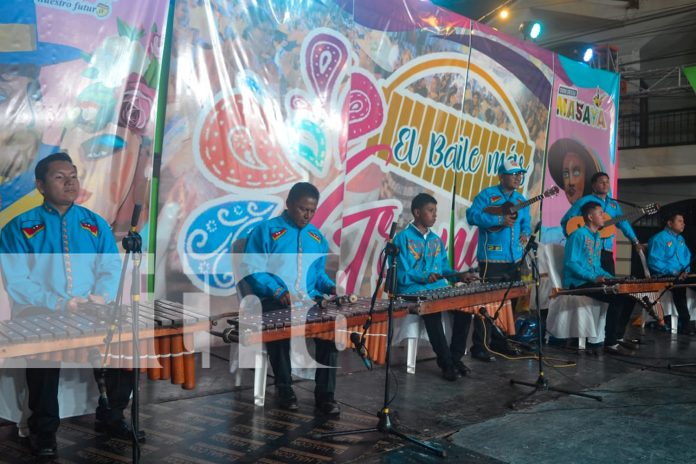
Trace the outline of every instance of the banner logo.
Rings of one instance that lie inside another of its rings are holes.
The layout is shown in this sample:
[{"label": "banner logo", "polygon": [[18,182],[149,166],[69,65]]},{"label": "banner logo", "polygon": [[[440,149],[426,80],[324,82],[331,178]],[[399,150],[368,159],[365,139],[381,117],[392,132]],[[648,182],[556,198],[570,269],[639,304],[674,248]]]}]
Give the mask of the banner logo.
[{"label": "banner logo", "polygon": [[598,88],[593,97],[591,102],[582,101],[578,97],[578,92],[576,89],[560,86],[558,92],[557,98],[556,113],[558,117],[594,128],[605,130],[608,128],[607,123],[608,119],[602,108],[602,104],[607,95]]},{"label": "banner logo", "polygon": [[105,19],[110,16],[113,9],[112,6],[112,0],[104,0],[98,1],[95,5],[94,1],[84,0],[35,0],[36,4],[43,7],[61,10],[76,14],[81,14],[91,16],[100,19]]}]

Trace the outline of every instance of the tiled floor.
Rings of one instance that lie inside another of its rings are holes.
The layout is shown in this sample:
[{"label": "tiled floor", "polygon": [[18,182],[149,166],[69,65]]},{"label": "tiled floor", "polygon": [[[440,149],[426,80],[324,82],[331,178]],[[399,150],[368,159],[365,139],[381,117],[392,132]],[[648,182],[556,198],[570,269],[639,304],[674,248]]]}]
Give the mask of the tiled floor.
[{"label": "tiled floor", "polygon": [[[313,409],[313,381],[300,381],[295,384],[301,407],[297,413],[287,413],[275,407],[273,386],[268,387],[266,408],[254,407],[249,373],[240,389],[233,388],[233,376],[227,372],[226,349],[217,349],[210,369],[199,369],[197,389],[188,391],[160,382],[142,381],[141,424],[148,436],[141,448],[143,463],[199,463],[254,462],[270,463],[379,462],[399,463],[422,462],[522,463],[565,462],[696,462],[696,454],[691,453],[691,436],[696,427],[696,368],[668,369],[666,365],[683,360],[696,360],[696,338],[649,331],[636,358],[626,359],[578,354],[571,350],[549,347],[545,375],[551,385],[572,390],[590,390],[603,398],[602,402],[543,391],[510,409],[510,402],[527,394],[528,387],[510,384],[509,379],[535,381],[539,372],[536,360],[500,360],[490,365],[466,358],[472,375],[453,383],[442,380],[433,359],[419,361],[416,375],[405,374],[403,347],[397,348],[392,393],[397,394],[391,408],[403,431],[443,446],[449,454],[443,461],[394,437],[373,433],[330,439],[316,437],[317,432],[373,427],[383,399],[384,368],[366,371],[354,352],[341,353],[337,395],[343,409],[340,421],[316,416]],[[118,463],[131,461],[130,443],[115,439],[105,440],[93,431],[93,415],[63,420],[58,435],[60,463]],[[26,444],[17,437],[14,423],[0,423],[0,463],[34,463]],[[424,344],[420,349],[424,359],[429,354]]]}]

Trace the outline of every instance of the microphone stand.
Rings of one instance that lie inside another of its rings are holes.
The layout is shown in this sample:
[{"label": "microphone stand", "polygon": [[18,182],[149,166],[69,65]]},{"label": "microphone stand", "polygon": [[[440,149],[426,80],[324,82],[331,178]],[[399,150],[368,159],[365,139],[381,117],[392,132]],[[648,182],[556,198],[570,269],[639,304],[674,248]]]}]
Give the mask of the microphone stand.
[{"label": "microphone stand", "polygon": [[340,436],[377,432],[395,435],[400,438],[428,450],[440,457],[446,457],[446,451],[405,434],[397,429],[393,422],[392,411],[389,407],[394,398],[390,398],[390,384],[389,380],[391,352],[393,333],[393,311],[396,298],[397,278],[397,263],[396,259],[400,249],[393,244],[392,240],[396,226],[394,221],[391,228],[390,239],[384,249],[384,256],[378,279],[378,284],[373,294],[370,315],[366,324],[370,321],[377,293],[384,278],[384,274],[388,260],[390,262],[385,288],[389,295],[389,300],[387,314],[387,339],[386,348],[385,371],[384,401],[381,410],[377,413],[378,421],[377,427],[317,434],[318,439]]},{"label": "microphone stand", "polygon": [[555,391],[561,393],[602,401],[601,397],[580,392],[550,386],[544,372],[543,337],[541,327],[541,312],[539,298],[540,276],[539,270],[537,264],[537,250],[538,246],[534,241],[534,235],[532,235],[525,251],[523,258],[533,250],[531,257],[532,276],[535,283],[536,290],[535,295],[536,310],[538,339],[538,376],[535,382],[529,382],[510,379],[510,385],[518,384],[534,388],[531,392],[521,398],[510,403],[510,407],[514,410],[516,404],[527,399],[538,392],[545,391]]},{"label": "microphone stand", "polygon": [[142,254],[142,238],[137,231],[137,224],[142,206],[137,203],[134,208],[129,231],[122,241],[122,245],[125,251],[120,288],[122,293],[123,287],[123,280],[130,256],[133,261],[131,287],[131,302],[133,361],[132,371],[133,381],[133,387],[131,405],[132,451],[132,463],[137,464],[140,460],[140,449],[139,440],[140,436],[139,423],[139,383],[140,377],[139,324],[140,276],[140,269]]}]

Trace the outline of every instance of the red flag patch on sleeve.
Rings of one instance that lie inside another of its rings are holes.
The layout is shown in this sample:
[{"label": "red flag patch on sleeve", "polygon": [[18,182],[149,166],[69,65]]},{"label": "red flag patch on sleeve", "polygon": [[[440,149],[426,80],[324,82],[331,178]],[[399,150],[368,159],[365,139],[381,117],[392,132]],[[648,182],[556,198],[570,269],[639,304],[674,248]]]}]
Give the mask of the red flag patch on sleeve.
[{"label": "red flag patch on sleeve", "polygon": [[43,224],[37,224],[32,226],[26,227],[22,227],[22,230],[24,235],[27,239],[31,239],[34,236],[41,231],[45,229],[45,225]]},{"label": "red flag patch on sleeve", "polygon": [[97,226],[96,225],[85,222],[81,222],[80,224],[82,228],[88,231],[93,235],[96,237],[97,236],[99,231]]},{"label": "red flag patch on sleeve", "polygon": [[281,229],[271,234],[271,238],[275,241],[277,240],[284,235],[287,231],[286,227]]},{"label": "red flag patch on sleeve", "polygon": [[497,195],[490,197],[491,204],[492,203],[494,203],[498,201],[503,197]]},{"label": "red flag patch on sleeve", "polygon": [[308,234],[314,239],[318,242],[321,243],[321,237],[317,234],[311,231],[309,231]]}]

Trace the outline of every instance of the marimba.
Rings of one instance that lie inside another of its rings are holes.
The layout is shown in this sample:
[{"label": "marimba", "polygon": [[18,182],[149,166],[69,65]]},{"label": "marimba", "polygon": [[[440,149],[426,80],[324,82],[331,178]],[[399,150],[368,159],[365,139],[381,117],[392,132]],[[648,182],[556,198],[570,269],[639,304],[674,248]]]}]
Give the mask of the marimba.
[{"label": "marimba", "polygon": [[584,295],[591,296],[596,293],[609,294],[628,294],[633,295],[660,292],[672,286],[674,282],[674,278],[670,277],[657,277],[659,278],[637,279],[613,279],[591,286],[585,286],[580,288],[564,289],[553,288],[551,295],[552,298],[558,295]]},{"label": "marimba", "polygon": [[592,297],[593,294],[621,295],[627,295],[635,299],[652,316],[657,320],[660,326],[664,326],[664,312],[662,305],[658,299],[662,292],[674,286],[674,277],[654,277],[643,279],[614,279],[593,285],[580,288],[566,289],[561,289],[553,288],[551,298],[561,295],[580,295]]},{"label": "marimba", "polygon": [[529,288],[528,283],[521,281],[513,282],[501,282],[473,283],[456,287],[450,287],[399,295],[403,300],[416,303],[409,308],[414,314],[423,315],[452,310],[456,310],[478,314],[481,307],[485,307],[489,314],[493,315],[502,301],[503,305],[498,320],[501,327],[509,334],[514,334],[514,318],[509,300],[529,295]]},{"label": "marimba", "polygon": [[[362,326],[366,322],[370,307],[370,298],[358,297],[355,303],[339,304],[297,304],[292,307],[263,312],[248,312],[243,310],[238,314],[227,317],[227,321],[230,325],[231,338],[247,345],[286,339],[297,336],[335,340],[337,344],[350,345],[350,332],[362,332]],[[366,341],[366,347],[373,361],[381,364],[385,363],[388,300],[378,299],[375,304],[375,309]],[[393,318],[404,317],[408,312],[408,304],[402,301],[395,303]]]},{"label": "marimba", "polygon": [[[514,281],[511,287],[509,282],[484,283],[474,283],[466,285],[450,287],[399,295],[403,300],[417,302],[412,308],[415,314],[423,315],[438,312],[456,309],[470,311],[478,306],[482,306],[488,303],[501,302],[503,298],[512,299],[528,295],[529,291],[527,283],[522,281]],[[509,286],[511,290],[505,295]]]},{"label": "marimba", "polygon": [[[22,356],[33,359],[58,362],[90,363],[96,367],[100,366],[105,349],[105,337],[112,320],[113,307],[86,303],[73,313],[47,311],[43,313],[0,322],[0,358],[14,358]],[[139,366],[143,372],[147,370],[148,378],[155,380],[170,380],[186,389],[195,388],[195,368],[193,346],[193,332],[201,330],[207,331],[209,327],[209,317],[180,304],[163,300],[153,302],[139,302]],[[123,306],[114,323],[116,328],[109,351],[107,366],[111,368],[133,368],[132,314],[129,307]]]}]

